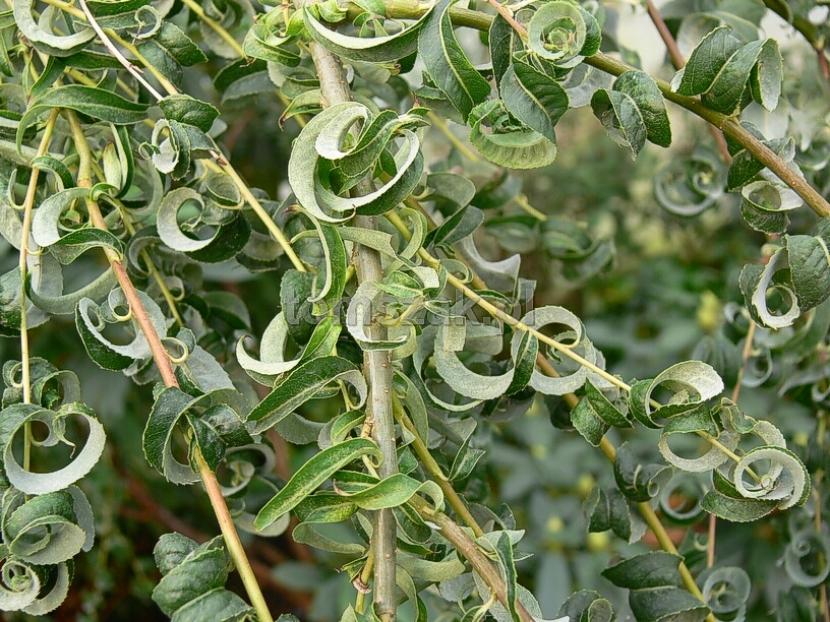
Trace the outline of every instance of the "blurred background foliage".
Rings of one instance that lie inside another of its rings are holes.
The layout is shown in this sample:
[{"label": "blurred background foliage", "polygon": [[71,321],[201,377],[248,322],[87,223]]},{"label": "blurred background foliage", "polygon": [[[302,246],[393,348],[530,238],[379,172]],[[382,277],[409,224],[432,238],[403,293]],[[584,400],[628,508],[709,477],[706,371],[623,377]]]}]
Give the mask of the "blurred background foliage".
[{"label": "blurred background foliage", "polygon": [[[518,198],[488,210],[477,243],[489,260],[523,252],[522,276],[537,281],[535,305],[562,304],[583,318],[592,341],[605,353],[609,369],[630,378],[649,378],[674,362],[690,358],[723,329],[727,304],[742,302],[737,284],[740,267],[756,259],[767,238],[743,225],[736,195],[724,195],[704,214],[690,219],[667,213],[654,197],[654,179],[664,167],[712,142],[701,121],[670,109],[676,140],[669,151],[650,146],[634,161],[611,140],[586,107],[569,113],[557,126],[559,154],[552,166],[502,181],[496,168],[458,152],[441,130],[433,126],[424,142],[429,168],[464,173],[481,189],[498,187]],[[96,369],[83,351],[71,319],[55,317],[52,330],[31,331],[32,353],[79,374],[85,401],[98,412],[109,434],[104,458],[81,484],[95,509],[97,538],[94,551],[77,559],[71,596],[50,618],[56,621],[166,620],[149,596],[158,579],[151,552],[160,534],[175,530],[202,541],[217,532],[207,499],[193,488],[170,485],[147,466],[138,442],[152,397],[122,376]],[[553,616],[570,593],[581,588],[599,589],[625,618],[625,595],[599,574],[615,556],[627,556],[655,546],[651,536],[632,546],[606,533],[588,533],[583,505],[596,484],[613,484],[613,474],[606,460],[578,435],[551,425],[558,405],[538,395],[525,416],[478,429],[471,444],[488,450],[475,479],[460,487],[471,501],[504,501],[528,531],[520,547],[534,556],[519,563],[520,581],[536,594],[546,615]],[[355,594],[346,574],[330,570],[343,561],[297,544],[286,534],[272,540],[252,539],[248,547],[273,613],[290,612],[309,622],[334,622]],[[254,85],[260,96],[239,106],[226,93],[221,103],[225,145],[240,173],[253,185],[281,198],[287,194],[285,178],[290,145],[298,130],[292,119],[278,124],[282,109],[274,96],[276,87],[269,83]],[[766,620],[786,580],[781,563],[790,513],[749,527],[719,524],[718,562],[744,568],[765,591],[753,594],[747,620]],[[806,396],[802,404],[797,393],[777,397],[784,367],[759,387],[744,387],[740,400],[747,411],[770,420],[803,449],[816,425]],[[775,16],[767,16],[762,25],[783,44],[786,68],[784,93],[793,94],[792,109],[812,101],[828,101],[830,90],[815,65],[814,53]],[[206,273],[206,289],[232,291],[248,303],[253,334],[260,334],[279,306],[278,283],[271,273],[257,274],[220,268]],[[607,266],[584,280],[563,273],[563,264],[552,258],[556,227],[546,224],[564,216],[609,246]],[[628,57],[648,68],[662,63],[663,49],[639,7],[620,2],[612,7],[632,27],[621,44]],[[208,101],[221,102],[208,79],[218,66],[187,74],[183,90]],[[277,439],[281,473],[288,474],[307,459],[305,452]],[[706,564],[694,535],[706,527],[701,520],[682,542],[694,574]],[[639,428],[633,448],[656,456],[656,437]],[[0,239],[0,272],[6,272],[17,262],[17,252]],[[806,230],[815,217],[806,209],[798,210],[792,230]],[[19,358],[18,341],[0,341],[2,360]],[[826,197],[830,186],[830,173],[813,180]],[[449,130],[464,142],[466,129],[449,123]],[[319,400],[305,416],[324,418]],[[547,222],[522,209],[523,197]],[[679,524],[670,533],[680,541],[686,530]],[[228,588],[241,592],[236,575],[231,576]],[[616,442],[626,440],[624,431],[612,430]],[[23,614],[5,614],[9,621],[28,619]],[[763,119],[774,132],[778,118]]]}]

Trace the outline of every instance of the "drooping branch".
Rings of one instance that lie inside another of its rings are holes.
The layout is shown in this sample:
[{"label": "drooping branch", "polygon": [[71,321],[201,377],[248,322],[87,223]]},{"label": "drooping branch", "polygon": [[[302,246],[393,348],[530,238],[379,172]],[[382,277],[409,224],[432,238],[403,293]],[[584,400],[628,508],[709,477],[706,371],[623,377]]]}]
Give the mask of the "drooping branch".
[{"label": "drooping branch", "polygon": [[[364,353],[364,371],[370,391],[367,417],[372,420],[372,436],[379,446],[383,458],[379,470],[380,476],[385,478],[397,472],[397,455],[391,397],[392,373],[390,353],[383,350],[372,350]],[[374,566],[374,598],[378,615],[385,621],[395,620],[396,600],[395,562],[396,558],[396,523],[391,509],[377,511],[373,536]],[[350,101],[351,97],[339,60],[325,48],[316,43],[311,43],[309,48],[319,79],[324,105],[329,106]],[[356,271],[359,283],[379,282],[384,276],[379,253],[371,248],[359,246],[356,255]],[[375,321],[367,328],[371,339],[384,339],[385,329]],[[356,226],[367,229],[375,229],[374,218],[365,216],[356,216]],[[356,187],[359,192],[372,191],[364,182]]]},{"label": "drooping branch", "polygon": [[[233,166],[219,152],[211,152],[210,157],[203,160],[207,167],[215,172],[220,172],[228,175],[246,202],[286,254],[296,270],[305,272],[306,268],[293,249],[287,237],[272,219]],[[177,88],[132,44],[113,31],[104,29],[99,26],[92,15],[61,0],[44,0],[48,3],[76,17],[96,26],[95,31],[102,43],[109,51],[117,50],[114,41],[129,51],[160,83],[169,96],[180,94]],[[158,102],[163,96],[147,82],[133,64],[119,52],[114,58],[145,86]]]},{"label": "drooping branch", "polygon": [[[502,605],[508,607],[507,589],[502,576],[498,569],[463,529],[443,512],[436,511],[425,501],[416,495],[410,502],[422,517],[438,526],[440,532],[471,565]],[[534,619],[522,604],[517,602],[516,609],[522,622],[533,622]]]},{"label": "drooping branch", "polygon": [[[215,475],[197,449],[195,453],[195,460],[229,553],[244,585],[249,598],[261,622],[272,622],[272,617],[244,549]],[[156,331],[142,302],[120,258],[115,252],[108,249],[106,253],[109,263],[124,294],[135,321],[148,343],[154,363],[166,387],[179,387],[172,364],[159,335]],[[78,187],[91,187],[93,183],[92,174],[92,154],[80,123],[75,112],[67,111],[66,115],[71,127],[74,141],[79,157],[77,183]],[[88,198],[86,204],[91,223],[94,227],[104,230],[108,228],[98,205],[94,199]]]},{"label": "drooping branch", "polygon": [[[830,203],[797,172],[791,169],[785,161],[741,125],[738,120],[706,107],[699,99],[680,95],[674,92],[668,82],[655,78],[656,83],[666,99],[686,109],[722,131],[727,136],[742,146],[756,159],[778,176],[781,180],[801,197],[808,206],[820,216],[825,217],[830,216]],[[454,24],[486,31],[492,22],[492,16],[482,12],[452,9],[449,13]],[[586,57],[583,62],[611,75],[618,76],[635,68],[602,52]],[[385,5],[388,16],[392,17],[413,18],[423,15],[429,8],[408,0],[393,0]],[[523,25],[517,23],[519,36],[527,37],[527,32]],[[503,5],[499,5],[501,13],[510,14],[509,9]]]}]

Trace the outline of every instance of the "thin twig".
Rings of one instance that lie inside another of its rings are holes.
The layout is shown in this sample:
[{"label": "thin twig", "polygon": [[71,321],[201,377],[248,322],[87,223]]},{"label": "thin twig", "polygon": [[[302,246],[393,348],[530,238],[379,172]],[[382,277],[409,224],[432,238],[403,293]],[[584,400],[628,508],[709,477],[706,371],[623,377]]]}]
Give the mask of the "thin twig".
[{"label": "thin twig", "polygon": [[[293,249],[288,239],[265,210],[241,177],[233,167],[220,153],[213,151],[209,156],[216,161],[204,160],[209,169],[227,174],[257,216],[281,247],[297,271],[305,272],[306,268]],[[93,28],[105,47],[112,52],[117,50],[113,40],[132,53],[162,85],[169,95],[179,94],[178,89],[151,63],[146,59],[134,45],[121,38],[117,33],[100,28],[91,14],[77,9],[61,0],[46,0],[50,3],[69,13],[85,19]],[[136,69],[128,59],[118,52],[116,59],[149,90],[158,102],[164,97],[142,78],[133,73]]]},{"label": "thin twig", "polygon": [[[803,199],[806,204],[821,217],[830,216],[830,203],[797,172],[789,168],[788,164],[744,127],[735,119],[706,107],[696,98],[680,95],[674,92],[668,82],[655,78],[655,82],[665,98],[698,116],[724,132],[729,137],[741,145],[756,159],[777,176]],[[454,24],[484,31],[488,30],[493,20],[492,16],[482,12],[466,9],[452,9],[448,12]],[[616,76],[635,69],[625,63],[601,52],[585,58],[583,62],[606,73]],[[426,5],[400,0],[387,0],[384,7],[388,16],[410,18],[420,17],[430,8]],[[489,0],[506,19],[513,16],[509,9],[492,0]],[[516,22],[520,28],[517,32],[526,37],[526,29]]]},{"label": "thin twig", "polygon": [[446,498],[459,518],[471,529],[477,538],[483,536],[485,532],[472,515],[469,509],[455,489],[435,459],[431,454],[424,440],[420,438],[418,432],[397,396],[393,394],[392,398],[393,410],[397,421],[413,435],[412,446],[422,465],[442,490]]},{"label": "thin twig", "polygon": [[181,0],[184,4],[233,49],[235,53],[241,57],[246,57],[242,47],[230,33],[217,22],[206,14],[202,6],[194,0]]},{"label": "thin twig", "polygon": [[[23,218],[21,228],[21,236],[19,245],[20,299],[20,335],[22,395],[24,404],[31,404],[31,382],[30,359],[28,332],[28,299],[27,294],[28,260],[30,253],[29,245],[36,194],[40,171],[38,167],[33,167],[30,172],[30,177],[23,205]],[[50,114],[45,125],[43,135],[35,156],[40,157],[47,153],[48,149],[59,113],[59,109],[54,109]],[[26,471],[30,468],[32,439],[31,432],[31,425],[27,422],[24,426],[23,467]]]},{"label": "thin twig", "polygon": [[[250,600],[261,622],[272,622],[272,617],[244,549],[215,475],[197,448],[194,458],[224,538],[229,553],[244,585]],[[108,249],[106,254],[135,320],[148,343],[156,367],[166,387],[179,387],[171,361],[127,272],[120,258],[115,252]],[[67,118],[71,127],[75,145],[79,156],[79,164],[77,186],[82,187],[92,187],[92,154],[80,123],[74,112],[67,111]],[[107,231],[107,225],[96,201],[90,198],[86,203],[92,226]]]},{"label": "thin twig", "polygon": [[[506,585],[501,574],[472,538],[456,523],[444,513],[433,509],[427,502],[416,495],[410,502],[423,518],[437,526],[442,534],[464,558],[468,560],[474,569],[503,606],[509,609]],[[534,618],[529,613],[521,602],[515,602],[516,609],[522,622],[533,622]]]},{"label": "thin twig", "polygon": [[[645,0],[647,12],[655,26],[668,51],[673,66],[678,70],[682,68],[686,62],[675,40],[662,17],[662,16],[652,0]],[[708,124],[708,129],[714,140],[718,148],[720,154],[725,163],[730,163],[732,159],[722,132]]]},{"label": "thin twig", "polygon": [[98,23],[86,4],[85,0],[77,0],[81,9],[86,17],[86,21],[97,35],[102,43],[113,56],[126,68],[128,72],[158,100],[162,99],[162,95],[143,77],[141,70],[128,60],[112,42]]},{"label": "thin twig", "polygon": [[449,127],[442,117],[430,111],[428,117],[434,127],[438,129],[449,141],[456,149],[460,153],[465,157],[472,162],[480,162],[481,158],[463,141],[456,136]]},{"label": "thin twig", "polygon": [[514,202],[524,211],[528,214],[541,222],[545,222],[548,220],[548,216],[530,204],[525,194],[520,194],[514,197]]}]

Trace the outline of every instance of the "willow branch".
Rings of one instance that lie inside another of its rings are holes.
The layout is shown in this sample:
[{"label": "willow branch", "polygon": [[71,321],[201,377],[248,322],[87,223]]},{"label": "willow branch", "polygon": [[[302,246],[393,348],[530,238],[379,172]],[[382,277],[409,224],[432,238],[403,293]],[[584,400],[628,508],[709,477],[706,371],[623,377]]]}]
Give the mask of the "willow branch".
[{"label": "willow branch", "polygon": [[[398,471],[395,433],[391,399],[392,375],[390,352],[381,350],[364,351],[364,372],[370,389],[369,408],[373,422],[372,435],[379,447],[383,458],[379,470],[380,477],[388,477]],[[394,515],[390,508],[376,512],[374,539],[374,598],[378,614],[384,622],[395,620],[396,600],[395,560],[396,556],[396,525]],[[350,101],[351,97],[339,60],[330,52],[319,44],[311,42],[309,48],[319,79],[324,105],[329,106]],[[356,271],[359,283],[379,282],[384,277],[379,253],[367,247],[358,246],[356,257]],[[379,323],[374,322],[367,328],[371,339],[383,339],[386,331]],[[356,216],[356,226],[369,229],[375,229],[374,219],[366,216]],[[371,187],[358,185],[358,191],[371,191]]]},{"label": "willow branch", "polygon": [[[272,622],[272,618],[240,539],[215,475],[197,449],[195,453],[195,460],[229,553],[239,574],[251,602],[261,622]],[[179,387],[171,361],[127,272],[120,258],[115,252],[107,249],[107,258],[129,305],[132,315],[148,343],[154,363],[166,387]],[[81,126],[74,112],[66,111],[79,157],[77,186],[82,187],[92,187],[92,154]],[[96,200],[88,199],[86,205],[92,225],[106,231],[107,226]]]},{"label": "willow branch", "polygon": [[[20,297],[20,339],[21,361],[21,378],[23,398],[23,404],[31,403],[31,382],[30,359],[28,332],[28,299],[26,290],[28,273],[28,260],[30,253],[29,245],[35,201],[40,169],[34,166],[30,172],[30,176],[23,205],[23,216],[19,249]],[[34,157],[39,157],[47,154],[59,112],[56,108],[50,114],[45,125],[43,135]],[[23,464],[24,469],[29,469],[31,460],[31,425],[27,422],[24,427]]]},{"label": "willow branch", "polygon": [[442,490],[450,505],[458,516],[473,532],[476,537],[484,536],[484,531],[473,516],[467,506],[430,452],[425,442],[419,435],[417,430],[405,411],[397,396],[393,394],[392,401],[394,414],[397,421],[412,434],[413,438],[412,446],[417,457],[426,471]]},{"label": "willow branch", "polygon": [[[440,532],[471,565],[502,605],[510,609],[505,581],[499,571],[471,537],[456,523],[444,513],[433,509],[428,503],[416,495],[410,502],[422,517],[437,526]],[[522,622],[533,622],[534,618],[520,602],[516,602],[516,609]]]},{"label": "willow branch", "polygon": [[[533,334],[536,338],[559,352],[593,371],[626,392],[630,392],[631,386],[620,379],[591,363],[575,353],[568,347],[514,318],[480,296],[454,275],[448,274],[448,282],[468,298],[495,318],[501,320],[515,329]],[[673,554],[678,554],[677,550],[650,504],[639,503],[638,510],[664,550]],[[690,593],[703,600],[702,594],[688,568],[681,560],[679,571],[684,584]],[[393,211],[386,215],[389,220],[404,237],[411,235],[402,219]],[[600,445],[601,450],[612,463],[616,461],[616,450],[611,441],[604,437]],[[540,353],[537,357],[537,365],[550,376],[558,375],[548,360]],[[419,250],[419,255],[428,265],[437,266],[439,261],[423,248]],[[563,398],[570,408],[576,407],[579,398],[572,394],[566,394]],[[714,617],[708,617],[709,622],[714,622]],[[717,440],[710,437],[709,441]]]},{"label": "willow branch", "polygon": [[[681,69],[686,63],[677,43],[661,15],[658,9],[652,0],[645,0],[646,9],[649,16],[665,45],[667,49],[672,64],[676,70]],[[711,125],[707,126],[719,150],[721,157],[727,164],[731,162],[731,156],[729,152],[728,147],[722,133]]]},{"label": "willow branch", "polygon": [[[680,95],[674,92],[668,82],[654,78],[656,83],[666,99],[686,109],[722,131],[727,136],[737,142],[802,198],[807,205],[821,217],[830,216],[830,203],[797,172],[789,167],[787,163],[746,129],[734,118],[710,109],[701,103],[699,99]],[[462,13],[455,10],[450,10],[450,16],[454,24],[486,31],[492,22],[492,16],[482,12],[466,10]],[[583,59],[585,63],[611,75],[618,76],[634,68],[603,53],[598,53]],[[430,8],[408,0],[394,0],[386,3],[385,8],[389,17],[419,17]],[[499,5],[499,13],[512,15],[507,7]],[[517,22],[520,36],[526,36],[526,28]]]},{"label": "willow branch", "polygon": [[[233,182],[255,214],[284,251],[294,267],[297,271],[305,272],[306,268],[293,249],[288,239],[270,216],[232,165],[217,152],[211,152],[211,159],[203,160],[210,169],[227,174]],[[103,29],[98,25],[93,16],[61,0],[44,0],[49,3],[74,16],[87,21],[95,31],[102,43],[110,52],[117,51],[114,41],[129,51],[159,82],[169,95],[179,94],[178,90],[135,46],[112,31]],[[141,75],[136,75],[136,67],[119,52],[115,57],[122,65],[148,89],[157,101],[163,99],[162,95],[146,82]]]},{"label": "willow branch", "polygon": [[181,0],[184,4],[233,49],[235,53],[241,57],[245,56],[244,52],[241,45],[236,40],[223,26],[207,15],[202,6],[194,0]]},{"label": "willow branch", "polygon": [[78,0],[87,22],[99,38],[108,51],[126,68],[128,72],[158,100],[162,99],[162,95],[143,77],[141,70],[128,60],[111,41],[97,22],[86,4],[85,0]]}]

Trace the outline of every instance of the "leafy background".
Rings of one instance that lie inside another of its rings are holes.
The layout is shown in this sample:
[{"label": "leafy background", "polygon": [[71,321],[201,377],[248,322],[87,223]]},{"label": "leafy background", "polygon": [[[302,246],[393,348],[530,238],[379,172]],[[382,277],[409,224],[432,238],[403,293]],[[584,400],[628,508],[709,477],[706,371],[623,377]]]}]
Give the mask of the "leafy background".
[{"label": "leafy background", "polygon": [[[754,260],[767,238],[742,224],[736,195],[723,195],[702,215],[691,220],[668,213],[654,197],[654,176],[674,159],[687,157],[706,140],[701,124],[671,110],[674,143],[668,152],[650,145],[635,162],[605,134],[587,107],[567,115],[557,126],[559,153],[554,165],[511,177],[520,180],[529,204],[548,218],[566,216],[616,248],[613,263],[586,279],[567,278],[561,263],[552,261],[544,228],[513,202],[490,211],[477,242],[491,260],[524,252],[522,275],[537,280],[536,305],[561,304],[582,317],[595,344],[606,354],[609,369],[636,378],[650,378],[676,361],[689,359],[724,328],[724,308],[739,301],[738,276],[743,265]],[[55,620],[165,619],[149,596],[158,578],[151,552],[161,533],[174,530],[202,540],[216,531],[207,501],[192,489],[173,486],[148,467],[137,443],[152,396],[125,378],[96,369],[83,353],[71,321],[55,317],[49,330],[32,331],[32,353],[80,375],[84,399],[98,412],[109,434],[103,459],[81,484],[96,511],[97,544],[91,553],[78,557],[69,600],[50,617]],[[480,475],[465,492],[474,500],[477,486],[489,485],[491,497],[508,503],[527,533],[520,548],[533,556],[519,564],[521,582],[535,592],[546,615],[553,616],[571,592],[581,588],[597,589],[624,612],[626,595],[599,574],[615,558],[654,548],[651,538],[631,546],[606,533],[588,533],[583,505],[596,484],[614,484],[607,462],[579,436],[551,425],[557,405],[537,395],[525,416],[478,430],[472,444],[487,449]],[[282,110],[270,81],[250,85],[255,92],[235,99],[215,92],[204,75],[213,75],[221,64],[212,57],[203,71],[185,73],[183,91],[220,105],[227,127],[222,144],[247,182],[281,198],[287,194],[286,165],[297,126],[290,120],[277,125]],[[289,612],[314,622],[336,621],[355,593],[346,575],[335,570],[338,560],[293,542],[285,535],[250,546],[273,613]],[[746,569],[757,588],[750,602],[749,620],[765,620],[788,579],[779,561],[787,544],[787,514],[753,527],[720,524],[718,562]],[[775,365],[770,379],[758,387],[744,387],[740,405],[774,422],[797,447],[805,448],[815,425],[810,399],[801,392],[780,400],[776,392],[789,369]],[[830,84],[821,78],[810,49],[775,17],[767,16],[762,26],[783,44],[786,68],[785,85],[793,115],[806,115],[799,106],[830,101]],[[246,273],[220,265],[205,271],[205,288],[237,294],[250,309],[252,334],[260,335],[278,307],[279,293],[272,275]],[[608,5],[624,26],[624,53],[666,78],[672,76],[640,7]],[[499,175],[498,169],[481,160],[472,161],[450,145],[446,135],[432,127],[425,138],[427,167],[463,173],[481,186]],[[290,474],[309,457],[309,450],[281,444],[279,469]],[[750,110],[766,128],[787,127],[786,110],[772,114]],[[635,447],[653,454],[657,436],[641,430],[630,436]],[[0,268],[4,273],[17,263],[17,252],[0,239]],[[19,358],[16,340],[0,340],[3,360]],[[793,219],[792,230],[804,230],[813,218],[802,209]],[[810,138],[826,120],[805,124],[794,132]],[[467,130],[451,122],[449,130],[465,142]],[[702,522],[686,536],[688,546],[705,526]],[[816,177],[827,197],[830,175]],[[204,43],[195,24],[187,30],[197,42]],[[684,3],[674,1],[668,9],[682,14]],[[236,576],[230,577],[229,588],[241,592]],[[679,540],[685,531],[678,525],[670,533]],[[24,614],[5,614],[9,620],[28,619]]]}]

